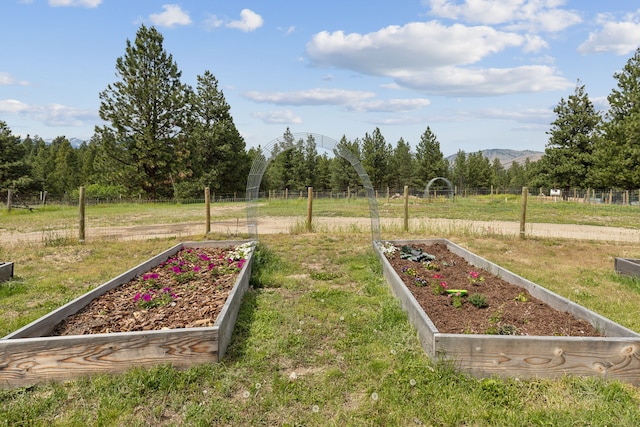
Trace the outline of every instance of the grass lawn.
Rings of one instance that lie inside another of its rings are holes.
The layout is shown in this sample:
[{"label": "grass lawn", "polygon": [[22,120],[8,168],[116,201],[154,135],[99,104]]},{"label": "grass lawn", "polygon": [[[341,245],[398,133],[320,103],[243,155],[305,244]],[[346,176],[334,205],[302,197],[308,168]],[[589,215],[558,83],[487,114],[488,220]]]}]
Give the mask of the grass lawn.
[{"label": "grass lawn", "polygon": [[[68,382],[0,390],[0,426],[171,425],[287,426],[536,425],[570,426],[583,425],[636,425],[640,415],[640,389],[617,381],[569,377],[553,380],[476,379],[456,371],[450,364],[427,359],[406,316],[383,280],[380,265],[372,250],[369,232],[261,235],[250,289],[244,298],[230,348],[222,362],[179,371],[167,366]],[[445,237],[502,266],[636,331],[640,331],[640,281],[618,277],[612,272],[614,256],[640,257],[640,249],[631,244],[543,239],[526,239],[459,234],[427,236],[398,232],[393,238]],[[54,246],[24,246],[11,249],[11,260],[16,262],[16,279],[0,285],[0,333],[1,337],[176,243],[167,239],[130,242],[92,242]],[[0,245],[0,259],[9,255]]]}]

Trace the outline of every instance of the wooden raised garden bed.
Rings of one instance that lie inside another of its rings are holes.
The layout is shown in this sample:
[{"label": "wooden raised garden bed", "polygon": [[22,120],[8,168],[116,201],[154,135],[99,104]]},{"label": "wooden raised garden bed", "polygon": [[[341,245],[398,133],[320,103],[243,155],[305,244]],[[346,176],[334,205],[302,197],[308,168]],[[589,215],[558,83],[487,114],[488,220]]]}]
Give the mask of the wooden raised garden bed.
[{"label": "wooden raised garden bed", "polygon": [[66,380],[98,373],[122,372],[132,367],[147,367],[170,364],[178,368],[186,368],[197,364],[218,362],[223,356],[230,341],[243,295],[248,288],[253,259],[253,248],[248,254],[233,286],[219,314],[212,326],[190,327],[170,329],[89,334],[85,335],[54,335],[53,331],[64,321],[89,305],[92,301],[123,284],[127,283],[166,261],[184,248],[221,248],[240,245],[248,241],[203,241],[180,243],[22,328],[0,339],[0,388],[28,385],[51,380]]},{"label": "wooden raised garden bed", "polygon": [[6,281],[12,278],[13,276],[13,271],[14,263],[12,262],[0,262],[0,282]]},{"label": "wooden raised garden bed", "polygon": [[455,333],[440,333],[384,254],[382,242],[375,242],[374,247],[383,265],[383,274],[408,315],[410,323],[417,329],[421,344],[428,356],[452,361],[456,367],[478,377],[489,377],[493,376],[529,378],[544,377],[560,377],[567,374],[617,379],[636,385],[640,385],[640,335],[610,320],[478,256],[467,250],[445,239],[429,239],[425,240],[403,240],[383,242],[395,246],[423,244],[429,245],[444,244],[450,252],[460,256],[477,269],[481,269],[503,280],[526,290],[533,297],[561,312],[568,312],[576,318],[586,321],[600,333],[600,337],[568,336],[498,335]]},{"label": "wooden raised garden bed", "polygon": [[614,266],[616,273],[631,276],[640,277],[640,259],[622,258],[615,257]]}]

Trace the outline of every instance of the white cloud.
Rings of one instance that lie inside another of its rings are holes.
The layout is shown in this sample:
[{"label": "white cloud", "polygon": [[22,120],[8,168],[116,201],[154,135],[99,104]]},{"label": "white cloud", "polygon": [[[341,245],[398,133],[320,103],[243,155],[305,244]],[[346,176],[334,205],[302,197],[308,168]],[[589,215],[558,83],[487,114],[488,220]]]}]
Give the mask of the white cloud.
[{"label": "white cloud", "polygon": [[276,110],[278,111],[261,112],[257,112],[252,114],[252,116],[262,120],[264,122],[270,124],[298,124],[302,123],[302,119],[290,110]]},{"label": "white cloud", "polygon": [[58,104],[49,104],[45,106],[30,105],[14,99],[7,99],[5,100],[0,100],[0,113],[7,114],[19,114],[44,123],[45,125],[53,127],[60,126],[81,126],[86,125],[85,121],[95,122],[98,118],[97,111],[79,109]]},{"label": "white cloud", "polygon": [[557,75],[553,67],[538,65],[530,65],[512,68],[500,68],[472,69],[456,67],[444,67],[436,69],[432,69],[422,73],[413,73],[397,77],[396,81],[402,86],[438,95],[459,96],[484,96],[539,92],[553,90],[562,90],[572,87],[574,84]]},{"label": "white cloud", "polygon": [[488,25],[506,25],[508,29],[526,29],[530,31],[557,32],[583,21],[577,12],[558,8],[565,4],[566,0],[468,0],[460,2],[453,0],[430,0],[425,3],[431,7],[430,14],[444,18],[460,20],[470,23]]},{"label": "white cloud", "polygon": [[249,9],[243,9],[240,13],[240,20],[232,21],[225,25],[230,28],[238,29],[245,32],[250,32],[255,30],[263,25],[263,18],[259,15]]},{"label": "white cloud", "polygon": [[413,98],[411,99],[398,99],[378,100],[364,101],[351,103],[347,105],[347,109],[355,111],[378,112],[403,112],[415,110],[428,106],[431,102],[427,99],[421,98]]},{"label": "white cloud", "polygon": [[19,81],[12,77],[9,73],[5,72],[0,72],[0,86],[5,85],[14,85],[27,86],[30,84],[26,81]]},{"label": "white cloud", "polygon": [[0,112],[7,114],[15,114],[24,112],[29,110],[29,106],[21,101],[10,99],[0,100]]},{"label": "white cloud", "polygon": [[309,89],[311,90],[284,92],[263,92],[251,91],[244,94],[247,98],[259,103],[269,103],[277,105],[294,105],[298,106],[305,105],[345,105],[374,97],[376,95],[372,92],[355,91],[336,89]]},{"label": "white cloud", "polygon": [[155,25],[170,28],[179,25],[190,25],[192,22],[187,12],[183,11],[179,5],[171,4],[162,5],[164,12],[156,14],[151,14],[148,19]]},{"label": "white cloud", "polygon": [[618,55],[626,55],[637,49],[640,45],[640,9],[637,13],[627,15],[622,21],[615,21],[613,17],[601,14],[598,18],[599,22],[602,26],[599,30],[590,33],[588,39],[581,44],[578,48],[578,52],[582,54],[612,52]]},{"label": "white cloud", "polygon": [[77,6],[89,8],[94,8],[98,6],[102,3],[102,0],[49,0],[49,5],[53,7],[75,7]]},{"label": "white cloud", "polygon": [[471,27],[458,24],[447,26],[435,21],[423,23],[412,23],[402,26],[389,26],[376,32],[365,34],[337,32],[322,32],[315,35],[307,45],[307,53],[313,65],[348,69],[367,75],[390,77],[399,86],[438,95],[475,96],[516,93],[524,93],[563,89],[572,86],[553,67],[532,65],[509,68],[484,68],[472,65],[512,47],[519,47],[525,52],[533,52],[547,47],[546,41],[535,35],[522,35],[512,32],[499,31],[487,26],[477,26]]},{"label": "white cloud", "polygon": [[215,15],[210,14],[205,20],[205,27],[209,29],[221,27],[224,23],[224,20],[219,18]]},{"label": "white cloud", "polygon": [[389,26],[375,32],[362,35],[357,33],[346,34],[340,30],[332,33],[324,31],[315,35],[307,45],[307,52],[314,65],[333,66],[350,69],[368,74],[385,75],[402,72],[408,69],[417,70],[428,68],[476,63],[487,56],[501,51],[509,47],[522,46],[526,41],[525,37],[511,32],[502,32],[486,26],[469,27],[458,24],[447,26],[435,21],[423,23],[417,22],[399,26]]}]

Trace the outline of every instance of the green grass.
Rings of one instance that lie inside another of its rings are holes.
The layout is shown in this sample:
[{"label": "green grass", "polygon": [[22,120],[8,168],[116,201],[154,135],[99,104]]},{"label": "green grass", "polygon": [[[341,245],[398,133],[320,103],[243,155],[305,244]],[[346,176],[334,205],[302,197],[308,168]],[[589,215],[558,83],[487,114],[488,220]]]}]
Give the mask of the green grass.
[{"label": "green grass", "polygon": [[[223,361],[179,371],[167,365],[151,369],[133,369],[123,374],[106,375],[58,384],[53,383],[0,391],[0,426],[171,425],[294,426],[529,425],[635,425],[640,416],[640,389],[623,383],[590,378],[566,377],[554,380],[477,379],[456,371],[452,364],[427,358],[404,312],[385,284],[368,233],[319,233],[261,236],[250,287],[242,304],[231,344]],[[453,234],[446,236],[481,255],[640,332],[636,309],[640,303],[640,288],[632,280],[611,274],[612,256],[622,253],[630,257],[640,255],[640,250],[631,244],[494,237]],[[53,247],[18,247],[11,251],[16,263],[16,280],[0,285],[0,336],[9,332],[174,244],[174,239],[133,242],[105,242]]]}]

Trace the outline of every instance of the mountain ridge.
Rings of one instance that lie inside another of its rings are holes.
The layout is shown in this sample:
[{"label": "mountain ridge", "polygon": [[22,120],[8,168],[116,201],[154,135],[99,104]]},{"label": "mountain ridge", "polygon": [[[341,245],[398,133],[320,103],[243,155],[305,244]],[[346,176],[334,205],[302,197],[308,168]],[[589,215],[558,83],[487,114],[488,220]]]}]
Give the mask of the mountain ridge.
[{"label": "mountain ridge", "polygon": [[[519,150],[495,148],[496,149],[488,149],[480,150],[478,151],[492,163],[497,157],[503,167],[507,169],[515,162],[520,165],[523,165],[527,159],[532,162],[539,160],[544,154],[544,152],[529,150]],[[449,156],[445,157],[451,165],[455,160],[457,153]]]}]

